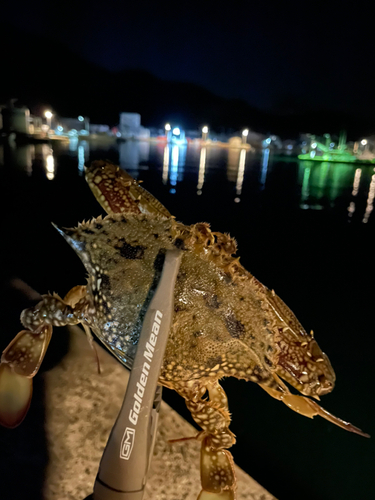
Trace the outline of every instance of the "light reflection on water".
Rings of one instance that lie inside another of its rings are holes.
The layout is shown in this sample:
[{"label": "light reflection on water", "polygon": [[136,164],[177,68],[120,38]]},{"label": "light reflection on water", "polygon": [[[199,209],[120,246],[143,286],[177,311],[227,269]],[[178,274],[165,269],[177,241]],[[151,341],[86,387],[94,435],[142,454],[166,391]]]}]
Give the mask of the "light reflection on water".
[{"label": "light reflection on water", "polygon": [[[305,209],[321,210],[333,208],[342,200],[347,200],[348,221],[351,221],[358,205],[363,214],[362,222],[367,223],[372,212],[373,202],[375,191],[375,178],[374,173],[375,169],[371,165],[361,166],[343,163],[335,163],[323,162],[319,163],[310,161],[299,161],[299,182],[301,186],[301,201],[300,208]],[[367,200],[365,204],[363,200]]]},{"label": "light reflection on water", "polygon": [[240,196],[242,192],[242,188],[244,179],[244,175],[246,159],[246,149],[241,149],[240,152],[239,162],[238,166],[236,184],[236,198],[233,200],[237,203],[241,202],[240,201]]},{"label": "light reflection on water", "polygon": [[129,141],[125,142],[121,142],[118,147],[119,155],[119,163],[122,168],[128,171],[134,176],[138,178],[140,164],[143,164],[148,161],[150,153],[150,143],[146,141],[142,141],[137,143],[133,141]]},{"label": "light reflection on water", "polygon": [[199,167],[198,175],[197,194],[201,196],[205,178],[206,161],[207,149],[206,147],[202,147],[200,152]]},{"label": "light reflection on water", "polygon": [[375,192],[375,175],[372,175],[371,180],[370,186],[369,188],[367,201],[365,213],[362,221],[363,223],[367,223],[371,214],[373,210],[373,203]]},{"label": "light reflection on water", "polygon": [[[265,149],[259,154],[241,148],[229,149],[214,147],[185,146],[127,141],[111,147],[112,155],[117,155],[117,162],[135,177],[142,177],[142,171],[154,169],[160,172],[160,180],[168,189],[170,194],[174,195],[183,189],[188,179],[195,179],[196,195],[201,197],[206,191],[206,186],[216,182],[221,171],[227,175],[220,175],[220,183],[226,183],[226,188],[232,192],[232,201],[236,203],[248,201],[250,187],[259,193],[269,190],[268,179],[278,172],[281,179],[280,185],[272,188],[282,190],[287,187],[299,193],[299,201],[297,210],[333,210],[345,203],[347,220],[368,223],[372,216],[375,193],[375,169],[370,165],[357,166],[352,164],[305,161],[298,160],[285,162],[279,158],[275,161],[271,150]],[[58,158],[64,155],[76,158],[78,175],[83,175],[85,166],[92,158],[92,153],[98,151],[98,147],[93,148],[87,140],[78,140],[74,138],[69,143],[63,144],[54,143],[18,145],[12,143],[0,145],[0,165],[11,166],[31,177],[36,164],[42,165],[47,179],[53,182],[58,174]],[[291,171],[294,167],[296,174],[291,178],[289,174],[284,182],[283,174]],[[106,149],[102,148],[102,157],[106,159]],[[288,186],[286,182],[294,184]]]},{"label": "light reflection on water", "polygon": [[263,189],[265,186],[267,175],[269,161],[270,155],[270,150],[269,148],[265,148],[262,152],[262,162],[261,179],[260,181],[261,183]]}]

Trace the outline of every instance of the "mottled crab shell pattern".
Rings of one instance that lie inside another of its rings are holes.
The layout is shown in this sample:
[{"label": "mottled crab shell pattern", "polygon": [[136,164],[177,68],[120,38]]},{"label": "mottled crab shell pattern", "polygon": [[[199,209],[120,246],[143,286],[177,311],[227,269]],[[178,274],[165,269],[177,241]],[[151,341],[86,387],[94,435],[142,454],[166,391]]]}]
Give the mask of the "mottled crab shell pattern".
[{"label": "mottled crab shell pattern", "polygon": [[[199,224],[189,227],[159,215],[127,214],[110,216],[79,225],[76,229],[60,231],[82,260],[89,274],[88,291],[93,307],[85,315],[86,321],[101,341],[129,368],[134,357],[144,315],[161,271],[166,250],[177,247],[184,251],[175,289],[175,310],[160,379],[170,387],[194,380],[217,379],[227,375],[273,386],[278,385],[273,374],[280,370],[279,357],[284,354],[286,331],[298,331],[308,345],[312,340],[282,301],[262,285],[231,256],[236,247],[234,240],[224,235],[212,235],[207,224]],[[313,365],[313,359],[305,354],[310,364],[311,383],[316,386],[316,373],[328,377],[331,369],[326,363]],[[282,373],[288,379],[288,372]],[[307,350],[299,347],[302,353]],[[319,348],[319,357],[323,356]]]},{"label": "mottled crab shell pattern", "polygon": [[[123,363],[132,365],[144,314],[161,271],[166,250],[178,247],[184,249],[175,289],[175,310],[161,375],[166,380],[181,381],[209,377],[219,378],[225,375],[233,375],[260,383],[270,377],[271,368],[275,369],[277,362],[277,351],[274,333],[270,328],[271,314],[265,301],[263,305],[260,297],[253,288],[246,287],[246,280],[235,281],[208,257],[203,246],[199,252],[185,247],[178,224],[172,219],[141,215],[119,215],[82,225],[76,229],[63,231],[64,236],[80,257],[89,273],[88,289],[93,305],[93,312],[86,317],[89,326]],[[198,232],[199,228],[184,228],[184,234]]]},{"label": "mottled crab shell pattern", "polygon": [[[322,352],[311,334],[306,332],[293,313],[277,295],[269,290],[244,269],[237,258],[233,257],[237,249],[236,241],[227,234],[211,232],[208,224],[203,223],[187,226],[180,223],[171,222],[172,238],[176,245],[199,256],[200,260],[193,264],[203,261],[215,267],[215,273],[223,278],[221,289],[222,298],[215,293],[215,286],[209,290],[209,283],[205,283],[206,289],[200,296],[194,281],[204,279],[194,271],[199,267],[189,266],[184,290],[190,301],[187,305],[176,296],[176,312],[180,312],[170,336],[185,354],[195,352],[198,356],[186,374],[184,380],[193,375],[197,378],[216,371],[220,376],[229,375],[259,382],[259,378],[271,385],[280,385],[270,374],[275,371],[303,394],[315,396],[329,392],[334,388],[335,375],[327,356]],[[92,191],[103,208],[111,215],[120,214],[142,214],[167,218],[172,217],[166,208],[128,174],[117,166],[108,162],[96,161],[86,171],[86,179]],[[231,343],[233,356],[222,349],[214,365],[215,355],[199,357],[216,336],[218,346],[224,320],[226,333],[237,339]],[[167,349],[165,366],[169,369],[162,373],[166,380],[182,380],[186,358],[184,354],[181,364],[176,361],[173,350]],[[196,301],[202,314],[190,314]],[[208,335],[208,320],[212,320],[214,325],[219,324],[218,333],[213,325]],[[178,331],[184,325],[184,331],[179,336]],[[226,302],[230,294],[235,290],[230,301]],[[206,311],[208,305],[212,311],[210,315]],[[180,287],[181,279],[177,283],[176,290]],[[252,305],[247,310],[247,301]],[[207,361],[209,365],[201,368]],[[254,352],[257,358],[254,364]],[[245,359],[249,353],[251,359]]]}]

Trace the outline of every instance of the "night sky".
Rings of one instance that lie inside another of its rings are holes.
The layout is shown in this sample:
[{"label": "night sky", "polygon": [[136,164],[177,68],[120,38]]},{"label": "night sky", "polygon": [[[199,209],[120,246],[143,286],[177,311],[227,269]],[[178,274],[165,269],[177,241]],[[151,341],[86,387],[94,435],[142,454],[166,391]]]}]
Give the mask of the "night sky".
[{"label": "night sky", "polygon": [[196,83],[221,96],[244,99],[251,105],[271,112],[331,110],[372,117],[375,107],[375,94],[372,89],[375,78],[373,19],[369,11],[369,5],[357,3],[345,8],[341,2],[329,2],[328,6],[323,4],[293,1],[272,3],[268,2],[234,1],[223,3],[206,1],[196,2],[149,2],[141,0],[136,2],[87,0],[56,2],[38,0],[5,2],[1,9],[1,20],[25,32],[36,33],[49,39],[52,46],[55,41],[63,44],[87,61],[114,72],[126,69],[143,69],[162,79]]}]

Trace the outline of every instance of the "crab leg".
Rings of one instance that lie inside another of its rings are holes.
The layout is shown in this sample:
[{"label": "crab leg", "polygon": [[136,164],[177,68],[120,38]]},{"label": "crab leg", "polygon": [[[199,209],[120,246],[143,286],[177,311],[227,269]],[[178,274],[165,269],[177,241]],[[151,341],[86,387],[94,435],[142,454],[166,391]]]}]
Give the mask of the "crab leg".
[{"label": "crab leg", "polygon": [[119,167],[107,161],[98,160],[93,162],[90,167],[86,168],[86,180],[89,186],[97,200],[108,214],[122,213],[151,214],[156,214],[171,218],[171,215],[165,207],[151,194],[139,185],[139,183],[126,172]]},{"label": "crab leg", "polygon": [[73,288],[63,300],[57,295],[44,295],[39,303],[33,307],[21,312],[21,321],[27,329],[20,331],[3,352],[0,365],[0,424],[10,428],[18,426],[25,417],[30,405],[32,394],[32,379],[37,373],[45,356],[52,334],[53,326],[61,326],[69,324],[76,324],[80,322],[83,309],[88,305],[85,286],[79,286]]},{"label": "crab leg", "polygon": [[360,435],[364,437],[370,437],[369,434],[365,433],[360,429],[350,423],[343,420],[333,415],[321,407],[314,401],[306,397],[292,394],[286,389],[286,392],[282,392],[273,388],[268,387],[263,384],[259,384],[264,390],[274,398],[281,401],[294,411],[307,417],[312,418],[317,415],[346,430]]},{"label": "crab leg", "polygon": [[[235,500],[236,482],[232,455],[227,449],[235,443],[235,437],[229,429],[230,419],[226,394],[218,382],[214,381],[195,390],[186,391],[176,390],[186,399],[186,404],[194,420],[204,431],[197,436],[203,436],[201,448],[201,479],[202,489],[197,500]],[[209,394],[209,399],[202,399],[207,390]]]}]

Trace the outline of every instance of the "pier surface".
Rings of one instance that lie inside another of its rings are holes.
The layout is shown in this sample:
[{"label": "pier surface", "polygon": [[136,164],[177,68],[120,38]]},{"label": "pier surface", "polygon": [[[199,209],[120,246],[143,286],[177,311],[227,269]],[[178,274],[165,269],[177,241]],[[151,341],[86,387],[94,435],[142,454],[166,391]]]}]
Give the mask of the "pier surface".
[{"label": "pier surface", "polygon": [[[47,444],[49,457],[44,488],[44,500],[83,500],[91,493],[102,453],[124,397],[129,372],[108,353],[103,348],[98,347],[102,374],[98,375],[94,355],[81,329],[77,327],[72,327],[69,351],[60,364],[45,374],[45,391]],[[168,405],[163,401],[160,414],[159,424],[153,459],[148,479],[144,500],[195,500],[200,490],[199,458],[200,452],[200,443],[194,440],[171,445],[167,440],[195,435],[197,431]],[[236,466],[238,485],[238,500],[277,500],[243,471]]]}]

